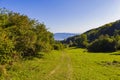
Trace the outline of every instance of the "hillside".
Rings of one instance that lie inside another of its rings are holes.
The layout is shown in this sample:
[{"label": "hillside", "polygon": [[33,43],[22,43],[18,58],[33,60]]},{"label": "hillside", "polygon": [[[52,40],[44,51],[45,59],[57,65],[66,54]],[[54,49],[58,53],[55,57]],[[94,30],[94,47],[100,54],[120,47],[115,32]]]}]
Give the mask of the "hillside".
[{"label": "hillside", "polygon": [[[70,37],[63,41],[61,41],[65,44],[68,44],[70,46],[74,46],[84,48],[88,48],[88,50],[91,49],[95,51],[102,51],[100,52],[107,51],[115,51],[119,49],[120,49],[120,20],[117,20],[117,21],[109,23],[94,29],[92,29],[88,31],[87,31],[84,33],[80,35],[75,35],[77,36]],[[102,45],[102,49],[101,47]]]},{"label": "hillside", "polygon": [[74,33],[55,33],[54,35],[54,39],[57,40],[63,40],[69,37],[77,35]]},{"label": "hillside", "polygon": [[112,36],[116,34],[120,34],[120,20],[114,22],[112,22],[104,25],[95,29],[90,30],[82,34],[86,34],[90,42],[91,41],[92,41],[99,37],[101,35],[106,35],[106,34],[110,36]]},{"label": "hillside", "polygon": [[[90,42],[94,41],[96,39],[100,36],[102,35],[106,35],[106,34],[110,36],[112,36],[116,34],[120,34],[120,20],[117,20],[117,21],[106,24],[97,28],[93,29],[90,30],[85,32],[86,33],[82,33],[85,34],[86,34],[89,41]],[[75,36],[71,37],[70,37],[65,40],[69,42],[71,40],[72,42],[75,38],[79,38],[80,35]],[[81,35],[82,35],[82,34],[81,34]]]}]

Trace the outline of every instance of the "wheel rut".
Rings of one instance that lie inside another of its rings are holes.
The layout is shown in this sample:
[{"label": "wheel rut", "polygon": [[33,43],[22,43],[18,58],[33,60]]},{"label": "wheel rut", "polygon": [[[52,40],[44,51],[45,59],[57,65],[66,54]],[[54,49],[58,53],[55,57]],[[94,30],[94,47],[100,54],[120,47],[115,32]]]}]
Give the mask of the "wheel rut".
[{"label": "wheel rut", "polygon": [[[72,68],[71,59],[69,55],[70,54],[65,53],[67,52],[62,52],[61,55],[60,62],[58,62],[58,64],[54,69],[49,72],[45,79],[46,80],[62,80],[60,79],[68,80],[72,80],[72,71],[73,73]],[[51,65],[52,65],[52,64],[51,63]]]}]

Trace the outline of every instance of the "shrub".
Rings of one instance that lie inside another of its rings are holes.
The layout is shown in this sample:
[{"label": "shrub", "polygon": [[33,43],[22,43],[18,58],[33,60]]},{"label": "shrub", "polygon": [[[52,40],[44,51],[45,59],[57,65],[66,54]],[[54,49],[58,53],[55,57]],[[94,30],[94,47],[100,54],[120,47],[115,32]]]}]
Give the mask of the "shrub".
[{"label": "shrub", "polygon": [[114,39],[108,38],[105,38],[101,39],[97,39],[91,43],[88,47],[88,51],[95,52],[109,52],[116,51],[115,44],[113,40]]}]

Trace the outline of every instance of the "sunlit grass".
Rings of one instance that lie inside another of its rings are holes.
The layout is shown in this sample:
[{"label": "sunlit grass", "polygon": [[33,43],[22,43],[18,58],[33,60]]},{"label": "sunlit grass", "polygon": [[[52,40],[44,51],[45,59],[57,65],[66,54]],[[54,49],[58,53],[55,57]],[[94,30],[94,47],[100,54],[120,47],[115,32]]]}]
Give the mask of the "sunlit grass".
[{"label": "sunlit grass", "polygon": [[[42,56],[42,58],[34,58],[30,60],[28,60],[17,62],[12,65],[12,67],[6,66],[7,71],[6,75],[2,75],[0,78],[0,80],[120,80],[120,59],[119,50],[118,52],[108,53],[89,53],[84,49],[80,49],[68,48],[70,49],[66,49],[63,51],[53,51],[50,53],[41,53],[45,55]],[[4,70],[3,71],[4,73]]]},{"label": "sunlit grass", "polygon": [[55,66],[56,66],[60,59],[58,59],[62,56],[61,55],[59,51],[53,51],[50,53],[45,53],[43,57],[41,58],[34,58],[31,60],[27,60],[15,63],[11,66],[13,67],[11,68],[7,71],[8,77],[2,77],[4,78],[0,77],[2,78],[0,79],[7,80],[5,79],[10,80],[8,79],[13,80],[41,80],[45,78],[45,76],[47,76],[51,70],[53,70]]},{"label": "sunlit grass", "polygon": [[[120,71],[120,66],[116,66],[116,64],[112,65],[111,63],[111,65],[107,65],[107,62],[112,63],[114,61],[120,62],[120,56],[118,55],[113,55],[115,54],[119,54],[119,52],[109,53],[89,53],[84,51],[84,49],[72,49],[66,52],[70,53],[69,54],[71,58],[72,62],[73,69],[74,73],[74,80],[120,80],[120,74],[119,69]],[[106,61],[104,62],[106,62],[104,66],[102,63],[102,62]]]}]

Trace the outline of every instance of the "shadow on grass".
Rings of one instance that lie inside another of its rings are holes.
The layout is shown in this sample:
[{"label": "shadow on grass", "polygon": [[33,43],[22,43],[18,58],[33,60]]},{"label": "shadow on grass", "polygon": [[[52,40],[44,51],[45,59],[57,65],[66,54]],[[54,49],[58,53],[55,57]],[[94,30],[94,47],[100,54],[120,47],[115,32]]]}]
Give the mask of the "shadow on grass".
[{"label": "shadow on grass", "polygon": [[112,55],[120,55],[120,53],[118,54],[109,54]]},{"label": "shadow on grass", "polygon": [[120,51],[115,51],[117,52],[113,52],[113,53],[109,55],[117,55],[115,56],[120,55]]},{"label": "shadow on grass", "polygon": [[45,55],[40,53],[38,54],[37,54],[33,57],[38,58],[43,58],[44,56]]},{"label": "shadow on grass", "polygon": [[99,63],[97,63],[97,64],[108,67],[109,66],[120,67],[120,62],[115,60],[111,61],[102,61]]},{"label": "shadow on grass", "polygon": [[98,53],[107,54],[113,54],[117,51],[87,51],[90,53],[95,53],[98,54],[96,53],[100,54]]},{"label": "shadow on grass", "polygon": [[85,49],[87,48],[75,47],[70,47],[67,49]]},{"label": "shadow on grass", "polygon": [[76,47],[70,47],[67,49],[79,49]]},{"label": "shadow on grass", "polygon": [[102,54],[100,53],[105,54],[110,54],[114,52],[99,52],[87,51],[89,53],[98,54]]},{"label": "shadow on grass", "polygon": [[36,54],[32,56],[26,56],[22,58],[25,60],[33,60],[34,58],[38,58],[39,59],[44,57],[44,54],[42,53],[38,53],[40,54]]}]

